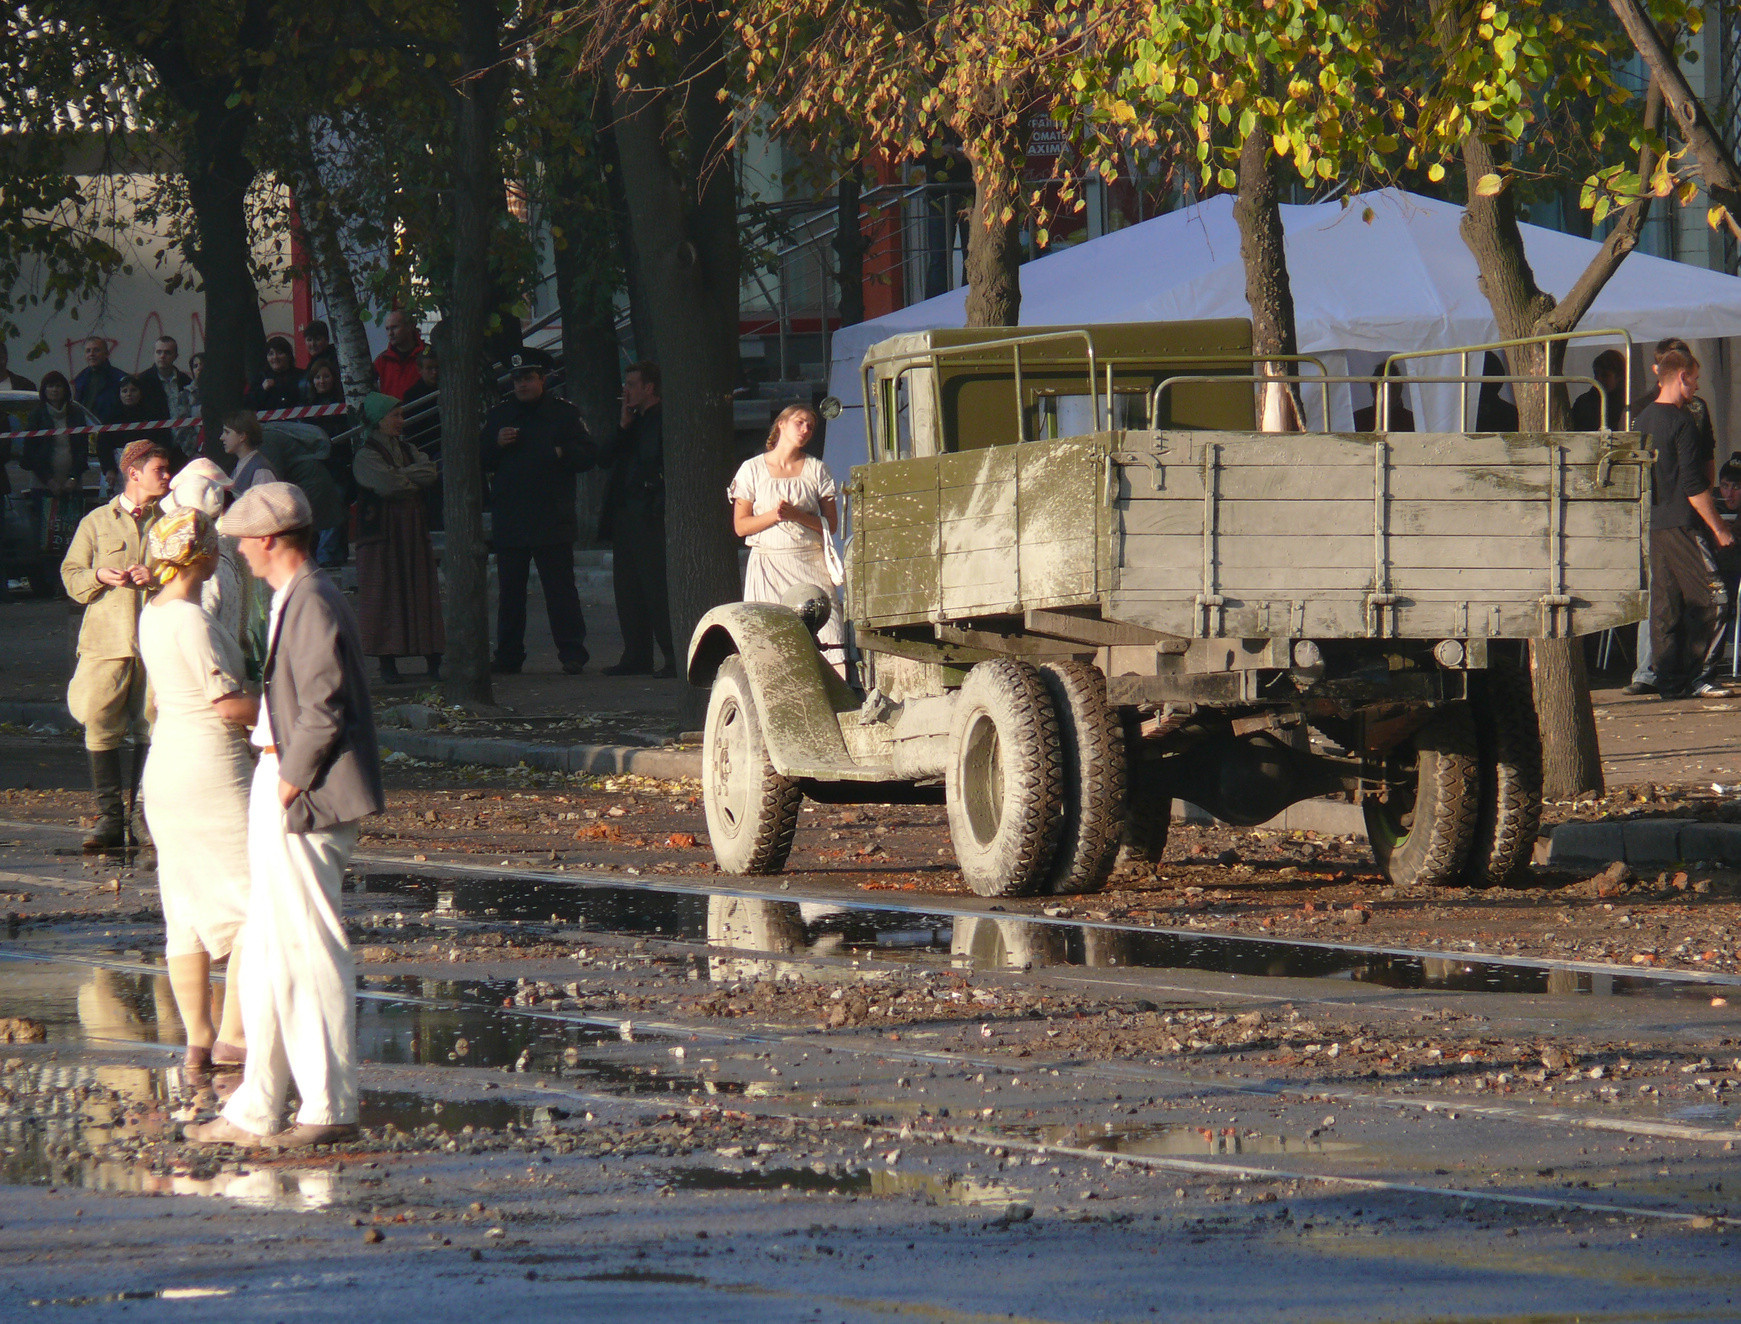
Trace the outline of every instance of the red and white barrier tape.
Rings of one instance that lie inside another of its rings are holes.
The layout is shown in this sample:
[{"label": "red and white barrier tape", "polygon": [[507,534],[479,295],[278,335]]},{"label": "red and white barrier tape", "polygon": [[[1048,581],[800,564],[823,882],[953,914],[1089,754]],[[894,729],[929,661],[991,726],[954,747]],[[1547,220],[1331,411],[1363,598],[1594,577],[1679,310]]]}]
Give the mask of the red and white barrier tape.
[{"label": "red and white barrier tape", "polygon": [[[97,433],[121,431],[149,431],[194,426],[201,422],[199,415],[179,418],[51,429],[39,429],[15,431],[0,431],[0,439],[27,438],[75,433]],[[334,415],[344,413],[349,407],[344,404],[323,404],[263,411],[256,416],[262,422]]]}]

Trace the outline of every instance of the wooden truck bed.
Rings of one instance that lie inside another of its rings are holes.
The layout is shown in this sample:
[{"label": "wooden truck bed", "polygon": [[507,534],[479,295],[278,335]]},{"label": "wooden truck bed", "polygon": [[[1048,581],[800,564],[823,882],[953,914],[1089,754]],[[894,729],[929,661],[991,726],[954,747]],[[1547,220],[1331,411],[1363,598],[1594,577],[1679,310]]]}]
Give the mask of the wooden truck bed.
[{"label": "wooden truck bed", "polygon": [[1648,457],[1632,434],[1285,434],[1132,431],[1001,446],[855,468],[849,615],[871,629],[1009,615],[1042,608],[1098,608],[1102,617],[1173,635],[1204,638],[1523,638],[1590,633],[1640,620],[1647,610]]}]

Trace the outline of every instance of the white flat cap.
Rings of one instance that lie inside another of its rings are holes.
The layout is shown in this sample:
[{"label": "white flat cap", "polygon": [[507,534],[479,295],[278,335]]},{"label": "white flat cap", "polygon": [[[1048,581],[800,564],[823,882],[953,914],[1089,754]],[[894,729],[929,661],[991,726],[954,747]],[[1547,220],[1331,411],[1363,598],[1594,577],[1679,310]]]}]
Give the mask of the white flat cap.
[{"label": "white flat cap", "polygon": [[218,532],[231,537],[261,537],[309,527],[312,523],[312,512],[306,497],[297,485],[284,482],[271,482],[252,487],[217,521]]}]

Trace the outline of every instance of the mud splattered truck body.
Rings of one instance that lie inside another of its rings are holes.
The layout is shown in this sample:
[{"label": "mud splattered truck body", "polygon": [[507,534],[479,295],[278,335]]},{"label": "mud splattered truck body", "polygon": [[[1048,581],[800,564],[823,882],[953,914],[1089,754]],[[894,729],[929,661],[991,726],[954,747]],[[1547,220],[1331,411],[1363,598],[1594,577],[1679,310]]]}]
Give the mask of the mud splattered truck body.
[{"label": "mud splattered truck body", "polygon": [[[691,642],[690,680],[713,687],[703,760],[710,831],[723,869],[759,873],[782,867],[803,795],[833,802],[943,799],[965,881],[984,894],[1087,891],[1103,885],[1120,850],[1158,858],[1175,798],[1189,800],[1232,824],[1259,824],[1299,799],[1335,793],[1360,801],[1378,863],[1399,883],[1500,882],[1527,864],[1540,814],[1541,748],[1527,672],[1529,640],[1583,635],[1634,622],[1646,613],[1647,454],[1628,433],[1257,432],[1248,322],[910,333],[873,346],[863,362],[868,463],[852,470],[845,607],[856,656],[850,685],[822,661],[800,609],[737,603],[709,614]],[[1308,421],[1324,418],[1322,364],[1298,364]]]}]

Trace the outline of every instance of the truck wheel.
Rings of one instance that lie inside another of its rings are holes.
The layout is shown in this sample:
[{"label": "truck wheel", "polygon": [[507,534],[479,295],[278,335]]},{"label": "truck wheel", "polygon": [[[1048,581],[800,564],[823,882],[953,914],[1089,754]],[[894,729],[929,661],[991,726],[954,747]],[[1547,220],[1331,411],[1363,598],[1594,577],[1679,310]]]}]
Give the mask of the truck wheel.
[{"label": "truck wheel", "polygon": [[1140,718],[1131,715],[1124,724],[1127,794],[1127,808],[1123,839],[1123,859],[1128,863],[1159,864],[1165,853],[1170,827],[1173,799],[1157,789],[1154,770],[1133,753],[1141,743]]},{"label": "truck wheel", "polygon": [[1541,818],[1543,765],[1540,733],[1528,677],[1519,670],[1494,668],[1481,677],[1473,702],[1479,761],[1479,803],[1474,837],[1464,875],[1465,884],[1477,887],[1505,884],[1518,876],[1529,865]]},{"label": "truck wheel", "polygon": [[1370,845],[1380,869],[1398,886],[1451,884],[1457,880],[1469,856],[1477,822],[1479,777],[1475,726],[1468,704],[1454,704],[1445,709],[1413,736],[1414,775],[1392,781],[1386,802],[1370,796],[1362,802]]},{"label": "truck wheel", "polygon": [[703,762],[704,805],[713,851],[721,870],[734,875],[778,873],[783,869],[794,839],[802,796],[798,783],[777,773],[770,762],[760,728],[754,698],[741,661],[734,655],[723,660],[712,686],[705,722]]},{"label": "truck wheel", "polygon": [[976,664],[959,692],[945,780],[947,814],[953,846],[965,880],[975,893],[988,896],[1026,895],[1040,889],[1052,860],[1063,819],[1063,765],[1057,718],[1048,690],[1033,665],[1001,659]]},{"label": "truck wheel", "polygon": [[1083,662],[1049,663],[1039,669],[1058,716],[1064,782],[1063,817],[1058,844],[1042,890],[1058,895],[1101,891],[1117,859],[1126,811],[1126,773],[1123,731],[1117,714],[1107,705],[1105,677],[1097,668]]}]

